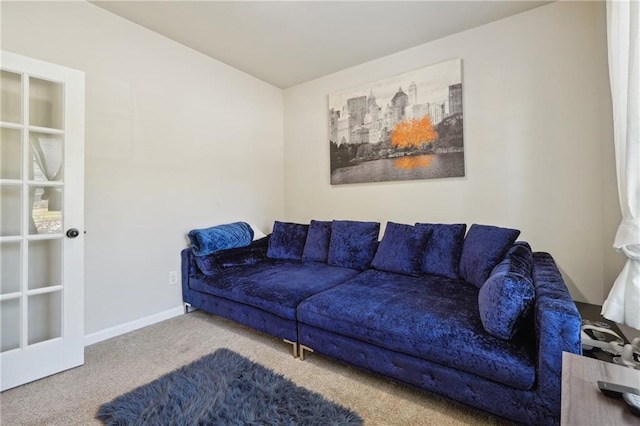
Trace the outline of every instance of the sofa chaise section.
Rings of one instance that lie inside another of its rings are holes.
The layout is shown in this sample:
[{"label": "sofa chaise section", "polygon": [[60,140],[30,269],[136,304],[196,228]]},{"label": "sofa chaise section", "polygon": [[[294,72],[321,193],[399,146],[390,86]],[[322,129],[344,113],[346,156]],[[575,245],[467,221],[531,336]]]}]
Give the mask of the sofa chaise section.
[{"label": "sofa chaise section", "polygon": [[[405,277],[393,279],[382,277],[378,271],[366,272],[339,286],[307,299],[298,308],[298,342],[313,351],[405,382],[509,419],[528,424],[559,424],[562,351],[580,353],[579,329],[580,317],[552,257],[545,253],[533,253],[533,273],[536,298],[531,327],[522,329],[514,339],[507,341],[491,337],[482,328],[478,312],[477,289],[467,283],[450,280]],[[404,309],[402,316],[396,313],[401,305]],[[362,321],[355,320],[359,315],[368,317]]]},{"label": "sofa chaise section", "polygon": [[303,301],[298,308],[299,332],[305,336],[300,339],[301,344],[313,348],[318,346],[308,340],[312,335],[307,326],[337,334],[379,347],[423,359],[443,364],[520,389],[531,389],[535,380],[535,349],[532,340],[525,337],[507,341],[496,338],[484,332],[478,312],[478,288],[463,281],[431,276],[414,277],[374,270],[369,270],[335,288],[322,292]]}]

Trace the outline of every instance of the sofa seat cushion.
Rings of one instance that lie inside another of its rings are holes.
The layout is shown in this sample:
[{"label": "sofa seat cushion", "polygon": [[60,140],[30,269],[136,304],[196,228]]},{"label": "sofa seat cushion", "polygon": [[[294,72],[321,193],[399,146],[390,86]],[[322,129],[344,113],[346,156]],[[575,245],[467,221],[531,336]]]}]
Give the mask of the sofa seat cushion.
[{"label": "sofa seat cushion", "polygon": [[330,288],[355,276],[359,272],[352,269],[329,266],[321,263],[284,260],[267,260],[253,265],[232,267],[224,270],[213,276],[197,275],[189,279],[190,287],[195,290],[249,305],[272,313],[287,319],[296,320],[296,307],[301,301],[312,295]]},{"label": "sofa seat cushion", "polygon": [[298,308],[298,321],[319,328],[370,343],[381,347],[443,364],[520,389],[531,389],[535,381],[535,353],[532,333],[521,333],[508,342],[489,335],[484,329],[478,313],[478,289],[469,283],[430,275],[416,277],[372,270],[368,270],[340,285],[311,297],[302,302]]}]

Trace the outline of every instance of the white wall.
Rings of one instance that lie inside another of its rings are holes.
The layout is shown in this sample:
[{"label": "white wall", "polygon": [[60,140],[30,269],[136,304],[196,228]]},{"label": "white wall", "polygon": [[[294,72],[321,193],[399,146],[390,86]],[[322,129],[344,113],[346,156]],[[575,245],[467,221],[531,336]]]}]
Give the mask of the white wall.
[{"label": "white wall", "polygon": [[249,220],[266,229],[283,214],[283,91],[85,2],[2,3],[2,49],[81,70],[86,73],[85,212],[86,235],[85,332],[89,334],[181,306],[181,287],[168,285],[169,270],[179,270],[179,251],[186,246],[185,234],[190,229],[235,220]]},{"label": "white wall", "polygon": [[[610,96],[607,71],[604,3],[597,2],[558,2],[361,65],[285,90],[285,214],[288,220],[303,221],[339,218],[412,223],[416,221],[482,223],[517,228],[522,231],[521,238],[530,242],[535,250],[551,252],[563,273],[574,299],[600,304],[622,266],[621,256],[613,253],[611,246],[620,215],[615,187]],[[328,94],[440,62],[455,57],[462,58],[466,177],[445,179],[331,186],[329,182]]]}]

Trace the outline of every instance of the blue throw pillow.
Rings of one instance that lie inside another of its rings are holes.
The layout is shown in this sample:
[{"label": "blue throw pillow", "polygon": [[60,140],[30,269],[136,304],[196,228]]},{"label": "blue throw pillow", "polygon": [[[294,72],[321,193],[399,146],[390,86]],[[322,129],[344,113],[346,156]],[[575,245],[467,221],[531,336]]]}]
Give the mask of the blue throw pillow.
[{"label": "blue throw pillow", "polygon": [[365,270],[369,268],[377,249],[380,224],[376,222],[344,221],[333,221],[332,226],[328,258],[328,265],[337,266],[360,270]]},{"label": "blue throw pillow", "polygon": [[432,231],[424,256],[422,263],[422,272],[429,274],[441,276],[453,279],[459,279],[459,266],[462,253],[466,228],[466,224],[444,224],[416,223],[416,227],[423,227]]},{"label": "blue throw pillow", "polygon": [[379,245],[374,258],[371,264],[373,268],[383,271],[415,276],[419,276],[421,273],[422,261],[427,244],[429,242],[432,231],[426,228],[388,222],[382,239]]},{"label": "blue throw pillow", "polygon": [[309,225],[275,221],[272,234],[269,243],[267,251],[267,257],[272,259],[285,260],[301,260],[302,255],[308,231]]},{"label": "blue throw pillow", "polygon": [[310,224],[302,256],[303,261],[327,262],[328,256],[331,233],[331,221],[320,221],[312,220]]},{"label": "blue throw pillow", "polygon": [[470,228],[465,238],[460,263],[460,278],[481,288],[493,269],[504,257],[519,235],[521,231],[513,229],[484,225],[473,224]]},{"label": "blue throw pillow", "polygon": [[219,225],[204,229],[194,229],[188,232],[188,237],[192,247],[192,251],[195,256],[205,256],[223,250],[233,248],[247,246],[253,241],[254,232],[250,225],[245,222],[236,222],[227,224]]},{"label": "blue throw pillow", "polygon": [[533,284],[532,275],[533,256],[530,247],[525,243],[518,243],[511,248],[503,261],[495,267],[488,278],[479,291],[478,300],[479,312],[483,326],[488,333],[495,337],[505,340],[511,340],[524,323],[530,318],[535,301],[535,289]]}]

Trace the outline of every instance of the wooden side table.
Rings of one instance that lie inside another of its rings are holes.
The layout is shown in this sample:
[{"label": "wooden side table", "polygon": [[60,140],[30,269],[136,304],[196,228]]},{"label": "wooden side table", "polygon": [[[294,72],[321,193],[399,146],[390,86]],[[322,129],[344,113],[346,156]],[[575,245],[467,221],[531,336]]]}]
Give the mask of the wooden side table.
[{"label": "wooden side table", "polygon": [[640,388],[640,371],[582,356],[563,352],[562,381],[561,425],[583,426],[588,425],[640,425],[640,417],[633,415],[628,405],[621,399],[615,399],[606,396],[598,389],[597,380],[607,381],[618,384]]}]

